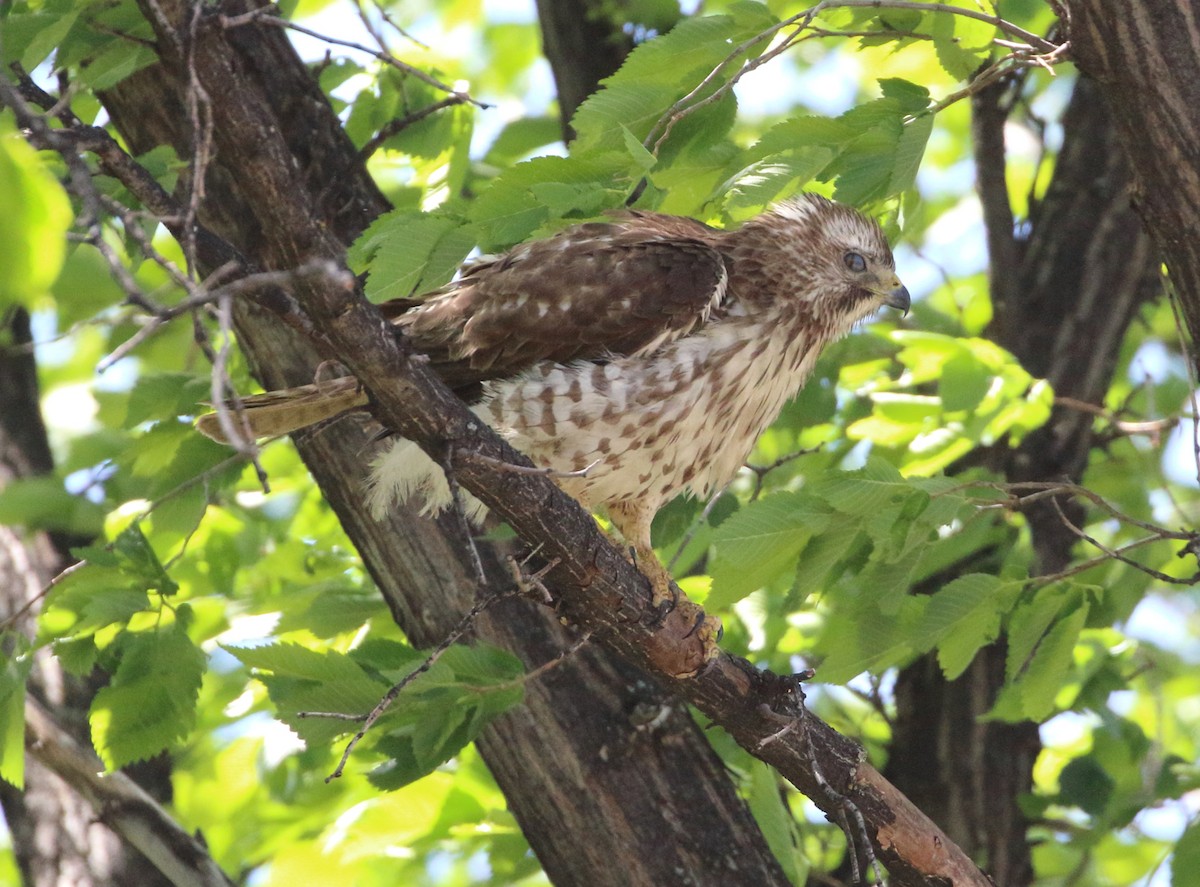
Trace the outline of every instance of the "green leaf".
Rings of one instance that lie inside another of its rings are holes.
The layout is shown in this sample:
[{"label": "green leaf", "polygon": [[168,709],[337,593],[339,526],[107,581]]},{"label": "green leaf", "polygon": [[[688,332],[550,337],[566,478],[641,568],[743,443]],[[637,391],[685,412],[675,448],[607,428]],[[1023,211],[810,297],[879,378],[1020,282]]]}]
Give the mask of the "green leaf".
[{"label": "green leaf", "polygon": [[785,804],[775,771],[762,761],[750,760],[749,787],[746,798],[750,810],[761,830],[772,853],[783,867],[790,883],[798,883],[797,851],[793,816]]},{"label": "green leaf", "polygon": [[134,73],[156,63],[159,59],[153,47],[136,44],[131,41],[115,39],[86,63],[80,66],[80,80],[92,89],[98,91],[110,89]]},{"label": "green leaf", "polygon": [[0,18],[0,45],[3,49],[5,63],[17,57],[26,71],[34,71],[62,41],[74,25],[81,10],[76,9],[71,11],[41,12],[7,15]]},{"label": "green leaf", "polygon": [[1198,887],[1200,883],[1200,823],[1192,822],[1176,844],[1171,861],[1171,887]]},{"label": "green leaf", "polygon": [[1034,721],[1042,721],[1053,712],[1056,697],[1072,669],[1074,649],[1080,633],[1086,622],[1089,606],[1082,602],[1073,612],[1061,619],[1046,633],[1034,654],[1022,678],[1017,685],[1021,695],[1023,709],[1027,718]]},{"label": "green leaf", "polygon": [[436,666],[417,678],[403,693],[386,722],[389,732],[377,743],[375,750],[386,754],[390,760],[370,773],[372,783],[383,789],[395,789],[414,781],[447,761],[474,739],[491,720],[523,699],[523,686],[519,678],[523,671],[522,663],[512,655],[486,645],[457,645],[448,649]]},{"label": "green leaf", "polygon": [[[277,716],[311,747],[324,745],[336,737],[357,729],[356,722],[336,718],[300,717],[299,712],[324,712],[365,717],[387,692],[388,684],[372,677],[350,656],[336,651],[314,651],[296,644],[278,643],[259,647],[247,648],[223,647],[245,665],[257,670],[255,677],[265,685],[277,711]],[[412,668],[421,661],[412,651]]]},{"label": "green leaf", "polygon": [[[553,219],[570,215],[593,216],[603,207],[619,205],[624,195],[618,184],[631,182],[641,175],[641,170],[633,162],[621,141],[617,151],[589,156],[585,159],[550,156],[540,157],[514,166],[495,179],[483,194],[470,204],[469,217],[476,227],[481,247],[486,250],[505,248],[528,237]],[[556,199],[552,209],[542,201],[548,194]],[[558,189],[548,189],[547,185],[556,185]]]},{"label": "green leaf", "polygon": [[705,605],[718,609],[729,606],[792,568],[792,564],[811,536],[825,527],[828,520],[828,511],[812,497],[801,493],[779,492],[746,505],[717,528],[714,534],[714,561],[711,571],[713,586]]},{"label": "green leaf", "polygon": [[[904,618],[885,615],[875,607],[868,606],[833,615],[820,644],[821,651],[826,653],[826,658],[818,665],[817,676],[820,681],[835,684],[845,683],[864,671],[878,673],[910,658],[914,652]],[[907,602],[915,611],[924,601],[908,597]]]},{"label": "green leaf", "polygon": [[899,194],[913,187],[933,126],[934,118],[933,114],[922,113],[906,123],[897,141],[892,173],[888,186],[888,194]]},{"label": "green leaf", "polygon": [[887,505],[899,502],[908,495],[912,488],[895,467],[881,458],[872,455],[864,468],[848,472],[831,472],[812,485],[812,492],[835,509],[843,513],[864,516],[878,515]]},{"label": "green leaf", "polygon": [[452,216],[402,211],[387,214],[376,220],[351,248],[351,261],[354,266],[370,268],[365,293],[372,301],[379,302],[394,298],[406,298],[441,285],[448,281],[474,245],[474,236],[461,220]]},{"label": "green leaf", "polygon": [[174,595],[178,590],[178,584],[171,579],[138,523],[134,522],[124,529],[112,543],[111,548],[120,560],[121,569],[127,574],[139,581],[144,588],[162,595]]},{"label": "green leaf", "polygon": [[[637,46],[616,74],[602,81],[603,88],[592,94],[580,107],[571,122],[578,136],[572,147],[572,154],[589,154],[599,149],[612,150],[621,147],[626,127],[640,143],[669,108],[730,57],[735,48],[746,43],[776,23],[774,15],[763,4],[743,2],[729,7],[729,14],[684,18],[667,33]],[[760,40],[738,56],[709,84],[707,92],[693,97],[697,101],[702,100],[737,71],[742,61],[756,57],[765,46]]]},{"label": "green leaf", "polygon": [[0,205],[5,208],[0,214],[0,306],[16,301],[26,302],[45,295],[62,269],[66,251],[66,233],[73,217],[71,206],[61,185],[47,169],[38,154],[15,133],[5,133],[0,124]]},{"label": "green leaf", "polygon": [[10,632],[0,632],[0,646],[8,652],[0,661],[0,778],[19,789],[23,787],[25,752],[25,721],[24,710],[27,679],[32,669],[33,659],[28,642],[22,634]]},{"label": "green leaf", "polygon": [[832,515],[824,530],[814,536],[805,546],[797,564],[795,581],[790,592],[789,605],[798,608],[809,596],[824,590],[834,567],[841,561],[860,538],[855,521],[843,515]]},{"label": "green leaf", "polygon": [[1064,767],[1059,776],[1060,799],[1063,804],[1076,806],[1091,815],[1098,816],[1103,813],[1114,793],[1116,786],[1114,780],[1094,756],[1087,756],[1073,759]]},{"label": "green leaf", "polygon": [[109,685],[98,692],[93,700],[90,717],[95,745],[106,766],[112,769],[153,756],[189,734],[196,722],[195,708],[205,664],[204,654],[191,641],[180,622],[168,628],[125,635],[120,642],[120,663]]},{"label": "green leaf", "polygon": [[488,149],[482,162],[498,166],[507,166],[526,158],[538,149],[561,139],[562,133],[558,117],[524,117],[511,122],[504,127]]},{"label": "green leaf", "polygon": [[36,476],[17,479],[9,482],[0,491],[0,525],[21,526],[31,529],[51,529],[72,532],[82,535],[96,535],[103,526],[104,508],[80,496],[73,495],[66,490],[61,479],[54,476]]},{"label": "green leaf", "polygon": [[971,352],[964,351],[947,360],[943,365],[938,383],[939,393],[944,409],[948,411],[973,410],[978,406],[990,388],[993,375]]},{"label": "green leaf", "polygon": [[944,13],[933,14],[930,30],[937,59],[947,73],[959,81],[968,81],[991,54],[988,42],[995,33],[995,28],[985,23],[971,21],[962,16]]},{"label": "green leaf", "polygon": [[953,580],[932,596],[914,637],[917,650],[928,650],[937,645],[939,661],[946,678],[951,681],[963,673],[978,650],[998,637],[1002,617],[1020,590],[1021,583],[1006,583],[994,576],[983,574],[968,574]]},{"label": "green leaf", "polygon": [[146,373],[140,376],[130,393],[124,427],[131,428],[145,421],[170,419],[182,415],[194,413],[202,399],[212,393],[210,379],[187,373]]},{"label": "green leaf", "polygon": [[645,171],[649,171],[657,164],[658,160],[627,127],[622,126],[624,145],[635,165]]}]

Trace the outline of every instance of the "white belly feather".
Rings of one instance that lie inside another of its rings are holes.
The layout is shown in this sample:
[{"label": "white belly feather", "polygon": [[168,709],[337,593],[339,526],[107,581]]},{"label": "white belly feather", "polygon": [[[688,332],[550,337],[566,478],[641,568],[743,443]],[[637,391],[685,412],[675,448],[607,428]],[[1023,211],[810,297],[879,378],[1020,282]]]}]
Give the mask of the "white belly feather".
[{"label": "white belly feather", "polygon": [[[540,364],[515,378],[488,383],[474,412],[538,465],[564,473],[591,467],[584,477],[557,479],[560,487],[592,509],[614,501],[634,499],[656,508],[686,488],[703,497],[727,482],[744,462],[758,437],[807,377],[824,342],[792,339],[792,325],[733,316],[667,346],[651,356],[617,358],[607,363]],[[425,511],[436,513],[450,503],[449,487],[439,467],[411,442],[400,440],[374,461],[368,502],[374,515],[381,518],[395,501],[422,498]],[[484,506],[464,492],[465,504],[472,518],[482,517]]]}]

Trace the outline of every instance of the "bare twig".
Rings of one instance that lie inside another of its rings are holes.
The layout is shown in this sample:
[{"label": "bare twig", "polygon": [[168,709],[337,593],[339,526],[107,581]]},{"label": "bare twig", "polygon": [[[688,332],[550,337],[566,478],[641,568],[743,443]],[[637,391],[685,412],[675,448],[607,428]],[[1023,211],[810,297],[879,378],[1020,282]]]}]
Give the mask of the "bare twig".
[{"label": "bare twig", "polygon": [[337,45],[363,52],[386,64],[435,88],[458,98],[460,102],[468,103],[483,109],[491,106],[475,99],[465,92],[457,90],[418,68],[398,60],[388,52],[380,51],[356,42],[331,37],[296,24],[278,16],[278,11],[273,7],[265,7],[235,16],[220,15],[219,20],[223,28],[232,28],[256,23],[279,27],[298,32],[333,45]]},{"label": "bare twig", "polygon": [[81,560],[65,568],[44,585],[42,589],[28,600],[17,610],[0,621],[0,630],[7,629],[13,627],[21,617],[30,611],[35,605],[49,594],[51,590],[69,576],[81,569],[88,564],[88,560]]},{"label": "bare twig", "polygon": [[[478,615],[490,606],[501,600],[516,594],[515,590],[490,593],[477,602],[464,616],[454,630],[450,632],[419,666],[390,688],[371,711],[362,720],[362,726],[347,744],[335,770],[325,779],[326,783],[342,776],[346,765],[353,750],[374,724],[387,710],[405,688],[427,671],[468,631]],[[308,717],[323,716],[318,713],[307,713]],[[358,716],[351,718],[357,720]]]},{"label": "bare twig", "polygon": [[524,466],[495,459],[479,453],[463,452],[461,457],[478,463],[488,465],[500,471],[509,473],[533,476],[542,476],[554,478],[585,478],[591,470],[603,460],[597,459],[583,468],[573,471],[560,471],[548,468],[532,466]]},{"label": "bare twig", "polygon": [[359,159],[366,160],[371,156],[389,139],[411,126],[439,111],[464,103],[465,99],[460,95],[454,94],[403,117],[394,119],[385,125],[370,139],[363,146],[359,151]]},{"label": "bare twig", "polygon": [[1140,563],[1116,550],[1109,547],[1099,541],[1074,524],[1067,516],[1061,507],[1057,498],[1051,498],[1051,502],[1063,524],[1072,532],[1101,551],[1109,558],[1117,560],[1130,566],[1162,582],[1169,584],[1192,585],[1200,581],[1200,570],[1188,577],[1174,577]]}]

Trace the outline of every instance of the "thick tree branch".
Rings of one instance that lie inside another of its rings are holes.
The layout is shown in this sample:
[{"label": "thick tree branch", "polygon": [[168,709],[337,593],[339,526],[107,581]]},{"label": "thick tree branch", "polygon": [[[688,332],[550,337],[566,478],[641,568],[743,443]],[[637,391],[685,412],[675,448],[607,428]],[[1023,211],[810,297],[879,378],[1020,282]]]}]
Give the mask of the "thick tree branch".
[{"label": "thick tree branch", "polygon": [[90,749],[79,744],[61,728],[41,705],[31,699],[26,703],[26,747],[31,755],[62,779],[90,804],[97,818],[144,854],[176,887],[232,887],[233,883],[220,869],[201,841],[187,832],[146,792],[121,771],[106,773],[103,764]]},{"label": "thick tree branch", "polygon": [[1196,235],[1196,207],[1200,205],[1200,29],[1195,4],[1189,0],[1151,0],[1118,6],[1099,0],[1067,0],[1070,39],[1080,68],[1097,81],[1112,110],[1122,145],[1132,170],[1134,202],[1160,257],[1165,261],[1190,334],[1192,363],[1200,371],[1200,243]]}]

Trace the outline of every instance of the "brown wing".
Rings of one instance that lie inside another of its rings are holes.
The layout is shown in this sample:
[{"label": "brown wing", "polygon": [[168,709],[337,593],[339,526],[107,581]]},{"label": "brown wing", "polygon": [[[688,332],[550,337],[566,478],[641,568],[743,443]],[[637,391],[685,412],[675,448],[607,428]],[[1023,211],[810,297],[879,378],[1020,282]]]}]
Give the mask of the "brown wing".
[{"label": "brown wing", "polygon": [[717,232],[693,220],[647,213],[632,213],[615,222],[590,223],[568,229],[550,238],[518,246],[503,256],[471,266],[458,281],[414,309],[409,299],[380,306],[432,360],[436,369],[454,387],[512,374],[543,360],[564,361],[647,352],[694,330],[723,299],[728,275],[725,258],[714,247]]}]

